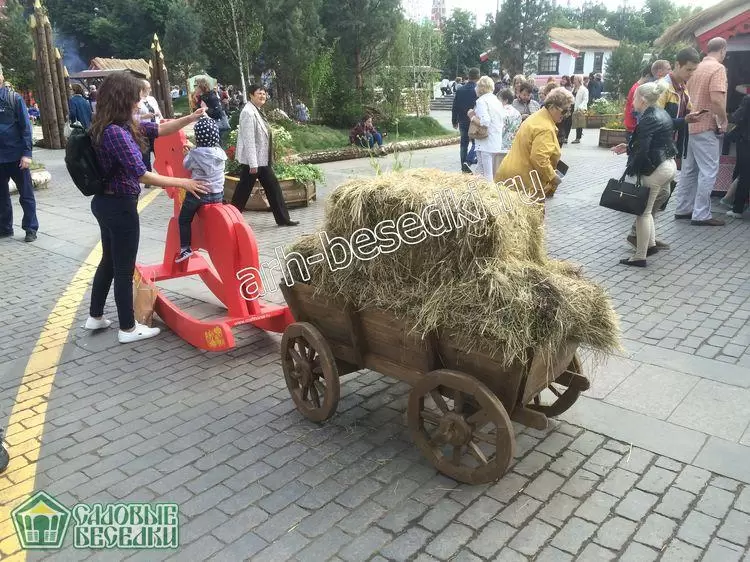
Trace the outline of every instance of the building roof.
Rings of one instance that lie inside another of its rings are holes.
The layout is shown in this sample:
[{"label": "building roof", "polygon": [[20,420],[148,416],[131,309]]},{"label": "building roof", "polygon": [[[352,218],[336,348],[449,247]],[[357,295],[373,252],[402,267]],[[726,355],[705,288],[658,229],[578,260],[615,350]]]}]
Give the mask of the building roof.
[{"label": "building roof", "polygon": [[142,59],[124,59],[104,58],[98,57],[91,60],[89,70],[130,70],[142,75],[143,77],[148,78],[150,74],[148,62]]},{"label": "building roof", "polygon": [[709,8],[703,10],[692,16],[672,25],[655,41],[655,45],[659,46],[673,44],[679,42],[691,42],[695,41],[705,28],[723,22],[730,12],[736,12],[748,7],[748,0],[723,0],[723,1]]},{"label": "building roof", "polygon": [[549,35],[551,42],[559,43],[577,50],[593,49],[612,50],[618,47],[620,42],[616,40],[608,38],[597,31],[592,29],[571,29],[554,27],[550,28]]}]

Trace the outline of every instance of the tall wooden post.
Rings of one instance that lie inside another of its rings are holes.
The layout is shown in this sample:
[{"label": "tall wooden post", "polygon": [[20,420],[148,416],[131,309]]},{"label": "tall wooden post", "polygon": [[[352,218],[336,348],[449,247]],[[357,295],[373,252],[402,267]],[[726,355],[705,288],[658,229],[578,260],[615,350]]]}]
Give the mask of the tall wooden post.
[{"label": "tall wooden post", "polygon": [[36,89],[39,95],[41,115],[46,147],[54,149],[64,148],[65,144],[64,128],[68,115],[68,93],[65,78],[66,71],[62,63],[62,57],[59,51],[54,47],[51,24],[43,7],[40,0],[36,0],[34,4],[34,12],[29,21],[34,43],[34,55],[36,63]]},{"label": "tall wooden post", "polygon": [[49,57],[50,77],[57,118],[57,124],[61,141],[60,148],[65,147],[64,125],[65,127],[65,111],[63,108],[63,102],[62,98],[64,94],[61,90],[60,86],[63,81],[61,76],[58,76],[58,66],[56,56],[56,50],[53,42],[51,24],[45,13],[43,20],[44,40],[45,38],[47,52]]},{"label": "tall wooden post", "polygon": [[150,78],[153,96],[159,104],[161,110],[164,117],[170,119],[174,118],[174,111],[172,103],[170,87],[167,70],[162,50],[159,41],[158,37],[155,33],[151,48],[151,61],[149,62]]},{"label": "tall wooden post", "polygon": [[64,66],[62,56],[59,50],[55,48],[55,54],[59,89],[63,112],[64,119],[64,123],[68,121],[69,115],[69,107],[68,103],[69,99],[69,85],[66,79],[67,75],[67,71]]},{"label": "tall wooden post", "polygon": [[41,109],[42,120],[49,120],[49,137],[45,139],[45,143],[48,148],[57,149],[62,148],[61,133],[58,123],[58,116],[54,92],[57,86],[53,81],[49,52],[44,27],[45,18],[39,0],[35,5],[34,21],[35,25],[35,32],[34,36],[37,49],[37,55],[41,64],[41,72],[37,77],[37,89],[43,93],[44,104]]},{"label": "tall wooden post", "polygon": [[[41,116],[41,123],[44,142],[44,146],[50,147],[51,131],[50,125],[51,121],[42,113]],[[37,88],[35,95],[41,112],[47,111],[48,103],[45,98],[45,93],[43,88]],[[43,73],[42,66],[41,57],[38,52],[36,46],[33,47],[33,58],[35,65],[35,72],[36,76],[41,77]],[[30,15],[30,25],[33,37],[35,37],[37,23],[34,15]],[[38,85],[41,83],[39,78],[37,80]]]}]

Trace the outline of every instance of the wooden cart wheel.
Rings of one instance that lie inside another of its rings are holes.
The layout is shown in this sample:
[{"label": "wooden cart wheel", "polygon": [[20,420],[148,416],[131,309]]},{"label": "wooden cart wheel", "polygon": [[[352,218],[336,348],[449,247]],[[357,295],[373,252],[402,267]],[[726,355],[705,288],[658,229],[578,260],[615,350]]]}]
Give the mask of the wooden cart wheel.
[{"label": "wooden cart wheel", "polygon": [[[410,391],[408,410],[408,424],[413,439],[422,452],[440,472],[458,481],[470,484],[480,484],[494,481],[502,477],[514,456],[515,442],[512,424],[502,403],[485,385],[476,379],[460,372],[448,370],[436,370],[425,375]],[[471,398],[473,408],[467,412],[467,404]]]},{"label": "wooden cart wheel", "polygon": [[334,357],[328,344],[318,329],[309,323],[299,322],[288,326],[283,335],[281,344],[282,366],[287,387],[299,411],[310,420],[321,423],[331,417],[336,410],[340,394],[340,387],[338,371]]},{"label": "wooden cart wheel", "polygon": [[542,413],[549,418],[558,416],[569,409],[576,401],[580,395],[582,389],[577,385],[571,383],[570,374],[581,375],[582,371],[581,363],[576,353],[564,373],[560,376],[538,395],[534,397],[533,402],[528,405],[528,408]]}]

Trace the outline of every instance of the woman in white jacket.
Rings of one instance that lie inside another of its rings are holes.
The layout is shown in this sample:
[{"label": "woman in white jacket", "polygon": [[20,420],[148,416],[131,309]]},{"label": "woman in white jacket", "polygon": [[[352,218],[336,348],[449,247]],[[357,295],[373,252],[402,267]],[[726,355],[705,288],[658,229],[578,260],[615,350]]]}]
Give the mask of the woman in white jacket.
[{"label": "woman in white jacket", "polygon": [[572,121],[571,128],[576,128],[576,139],[571,143],[576,144],[580,143],[584,127],[586,126],[586,115],[589,99],[589,93],[587,88],[583,84],[583,78],[579,75],[575,75],[573,81],[574,87],[572,92],[575,97],[574,111],[572,117]]},{"label": "woman in white jacket", "polygon": [[505,116],[502,104],[494,94],[494,82],[489,76],[484,76],[479,79],[476,88],[478,98],[474,110],[470,110],[468,114],[472,121],[488,128],[488,136],[482,139],[476,139],[476,148],[479,167],[476,171],[485,177],[488,181],[493,182],[495,173],[499,167],[502,151],[503,125]]},{"label": "woman in white jacket", "polygon": [[279,182],[273,170],[273,157],[271,127],[259,109],[267,102],[267,92],[265,88],[253,85],[249,89],[250,98],[241,113],[239,123],[235,159],[241,164],[240,179],[233,196],[231,204],[243,212],[257,179],[263,187],[276,222],[278,226],[295,226],[299,223],[290,219]]}]

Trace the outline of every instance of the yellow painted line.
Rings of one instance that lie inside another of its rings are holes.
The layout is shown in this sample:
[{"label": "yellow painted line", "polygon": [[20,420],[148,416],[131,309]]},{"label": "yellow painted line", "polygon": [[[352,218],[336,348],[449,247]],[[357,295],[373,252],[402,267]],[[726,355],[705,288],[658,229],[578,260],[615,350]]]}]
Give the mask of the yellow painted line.
[{"label": "yellow painted line", "polygon": [[[9,420],[5,438],[9,446],[10,462],[7,469],[0,477],[0,559],[24,562],[26,558],[26,551],[21,550],[9,513],[34,492],[35,478],[48,402],[63,349],[87,289],[102,255],[102,247],[100,241],[90,253],[52,310],[31,354],[21,381]],[[138,201],[139,213],[164,190],[155,188]]]}]

